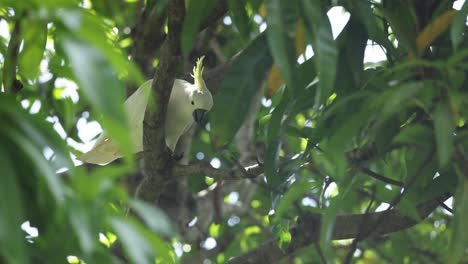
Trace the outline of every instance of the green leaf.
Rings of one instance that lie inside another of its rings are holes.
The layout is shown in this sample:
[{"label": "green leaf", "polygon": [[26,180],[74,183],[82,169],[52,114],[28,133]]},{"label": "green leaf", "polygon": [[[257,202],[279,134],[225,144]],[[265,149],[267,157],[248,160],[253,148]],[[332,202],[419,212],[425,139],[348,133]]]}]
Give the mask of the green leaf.
[{"label": "green leaf", "polygon": [[276,0],[266,1],[268,30],[267,33],[268,41],[271,53],[281,72],[281,76],[284,80],[287,86],[294,89],[292,68],[294,64],[294,41],[291,37],[291,24],[296,21],[294,9],[291,2]]},{"label": "green leaf", "polygon": [[212,0],[197,0],[195,1],[190,1],[187,10],[184,20],[181,38],[181,47],[185,58],[187,58],[192,48],[196,35],[198,34],[200,25],[203,20],[210,12],[215,5],[216,1]]},{"label": "green leaf", "polygon": [[422,146],[428,146],[433,140],[433,133],[432,129],[426,126],[419,124],[414,124],[403,127],[400,131],[400,133],[396,136],[394,140],[395,142],[410,143],[416,143],[421,145]]},{"label": "green leaf", "polygon": [[34,145],[35,143],[30,141],[30,140],[19,133],[10,128],[6,128],[5,131],[11,140],[13,140],[22,151],[25,155],[29,156],[30,161],[35,165],[37,170],[45,179],[49,186],[50,190],[57,202],[62,204],[64,201],[64,194],[63,185],[61,179],[57,175],[54,168],[50,164],[43,156],[41,152],[38,147]]},{"label": "green leaf", "polygon": [[175,235],[175,231],[173,226],[170,220],[162,210],[156,207],[142,201],[137,200],[133,200],[129,203],[133,209],[143,220],[148,227],[154,232],[161,235],[169,237],[173,237]]},{"label": "green leaf", "polygon": [[390,1],[385,3],[385,5],[380,5],[379,9],[383,14],[388,21],[398,41],[398,45],[402,45],[409,51],[416,53],[417,50],[416,45],[417,28],[416,25],[418,24],[416,20],[414,7],[411,2],[403,1]]},{"label": "green leaf", "polygon": [[[72,9],[58,8],[54,13],[56,21],[58,19],[57,27],[59,30],[63,30],[79,40],[85,42],[101,53],[101,54],[110,64],[117,75],[122,78],[130,81],[137,85],[144,83],[145,79],[139,69],[134,63],[129,61],[127,57],[117,46],[112,44],[115,40],[109,39],[114,33],[113,32],[114,28],[104,19],[89,12],[84,11],[84,9]],[[60,44],[60,38],[58,38]]]},{"label": "green leaf", "polygon": [[448,163],[452,155],[454,148],[454,142],[455,123],[454,119],[453,114],[448,103],[444,101],[438,103],[433,113],[434,124],[437,154],[440,166],[443,167]]},{"label": "green leaf", "polygon": [[[40,176],[44,177],[54,197],[60,205],[64,199],[64,193],[62,181],[55,172],[60,168],[67,167],[71,167],[71,161],[65,144],[55,131],[50,123],[46,122],[43,118],[38,118],[38,116],[33,116],[28,113],[18,105],[13,97],[0,96],[0,114],[1,118],[8,126],[3,127],[4,137],[16,144],[17,148],[22,151],[24,156],[28,158],[36,168],[36,172],[40,174]],[[54,153],[54,158],[50,161],[45,159],[42,152],[46,147],[51,149]]]},{"label": "green leaf", "polygon": [[355,16],[359,19],[364,26],[368,34],[370,39],[383,46],[386,50],[390,54],[394,55],[396,51],[394,46],[389,40],[381,22],[379,22],[379,18],[375,15],[371,6],[371,2],[364,0],[349,0],[348,7],[351,14],[351,19]]},{"label": "green leaf", "polygon": [[100,52],[92,46],[68,34],[61,34],[61,45],[67,56],[80,86],[84,94],[96,110],[104,116],[102,120],[107,133],[113,138],[117,139],[123,153],[128,155],[132,151],[129,137],[127,131],[128,124],[126,114],[123,107],[124,98],[125,94],[122,82],[118,80],[115,72],[101,52]]},{"label": "green leaf", "polygon": [[99,231],[98,224],[101,220],[103,215],[99,215],[99,211],[96,212],[96,208],[93,208],[92,204],[81,201],[69,201],[67,204],[67,209],[70,210],[68,214],[70,218],[70,222],[73,229],[78,237],[81,248],[85,254],[89,254],[93,252],[98,245],[98,237]]},{"label": "green leaf", "polygon": [[335,85],[337,94],[344,95],[355,91],[360,88],[364,67],[363,63],[364,61],[364,54],[367,43],[368,37],[362,24],[352,15],[350,19],[343,30],[337,38],[336,42],[339,48],[339,53],[337,65],[336,81]]},{"label": "green leaf", "polygon": [[318,182],[304,181],[296,181],[291,185],[281,198],[277,204],[275,211],[273,223],[279,221],[285,214],[289,209],[293,208],[293,203],[299,199],[304,198],[305,194],[309,192],[317,186]]},{"label": "green leaf", "polygon": [[290,226],[289,224],[289,220],[285,219],[279,219],[281,220],[275,222],[273,226],[272,231],[276,238],[278,243],[278,247],[283,250],[283,251],[287,249],[291,241],[292,236],[290,232],[289,231]]},{"label": "green leaf", "polygon": [[283,134],[285,125],[287,122],[284,116],[287,109],[291,101],[291,93],[289,89],[286,89],[283,94],[280,102],[273,112],[268,126],[267,135],[267,146],[265,162],[265,176],[267,180],[268,185],[272,188],[274,194],[280,191],[278,188],[283,183],[285,179],[281,178],[278,170],[279,152],[281,148],[282,144],[281,138]]},{"label": "green leaf", "polygon": [[210,112],[210,122],[213,133],[216,137],[216,146],[221,146],[226,144],[231,141],[235,134],[242,124],[247,114],[250,107],[250,99],[260,90],[263,79],[258,77],[265,76],[266,71],[272,66],[272,59],[267,44],[265,34],[261,34],[234,60],[225,78],[221,84],[218,94],[215,96],[213,109]]},{"label": "green leaf", "polygon": [[330,23],[326,14],[321,5],[321,1],[316,1],[302,0],[303,16],[306,28],[313,37],[313,47],[316,59],[319,81],[319,87],[316,99],[316,104],[319,105],[325,102],[325,101],[331,94],[333,90],[335,82],[338,56],[338,51],[333,37]]},{"label": "green leaf", "polygon": [[468,235],[466,223],[466,219],[468,219],[468,180],[466,177],[465,173],[460,173],[459,176],[460,181],[454,198],[454,218],[453,223],[451,226],[452,236],[449,246],[450,250],[448,250],[447,263],[459,263],[466,255],[466,249],[468,246]]},{"label": "green leaf", "polygon": [[466,32],[466,23],[468,12],[468,3],[466,2],[465,2],[462,7],[456,14],[452,22],[452,24],[450,30],[450,35],[452,43],[453,49],[456,50],[462,41],[464,36],[463,33]]},{"label": "green leaf", "polygon": [[320,231],[320,237],[319,242],[322,249],[324,253],[328,260],[327,263],[330,262],[330,256],[332,255],[331,240],[336,219],[336,215],[339,210],[343,208],[350,196],[352,190],[356,181],[356,177],[349,177],[343,181],[343,191],[340,190],[339,194],[330,201],[330,206],[324,209],[321,220]]},{"label": "green leaf", "polygon": [[33,80],[33,79],[37,78],[40,72],[39,66],[43,58],[43,54],[45,49],[47,38],[47,24],[46,22],[33,19],[34,20],[27,20],[25,19],[22,23],[21,28],[21,32],[24,39],[23,46],[22,50],[19,55],[18,68],[18,73],[27,79]]},{"label": "green leaf", "polygon": [[123,246],[127,255],[132,263],[145,264],[153,264],[155,256],[151,249],[150,244],[142,235],[132,223],[127,220],[122,219],[114,217],[115,218],[110,219],[110,224],[117,235]]},{"label": "green leaf", "polygon": [[8,48],[4,58],[3,65],[2,77],[2,81],[5,92],[9,93],[13,91],[14,82],[16,79],[16,68],[18,61],[17,54],[19,50],[21,41],[20,34],[20,24],[16,22],[12,31],[10,39],[8,43]]},{"label": "green leaf", "polygon": [[391,88],[387,91],[383,92],[379,97],[372,100],[371,104],[373,104],[376,111],[380,111],[380,118],[378,123],[381,123],[394,114],[399,112],[403,110],[411,100],[415,98],[421,90],[429,85],[421,82],[412,82],[408,83],[404,83]]},{"label": "green leaf", "polygon": [[439,176],[434,179],[426,186],[423,187],[421,191],[417,193],[419,199],[418,202],[423,202],[428,201],[440,196],[445,193],[455,193],[458,185],[457,182],[457,176],[455,172],[451,166],[447,171],[441,171]]},{"label": "green leaf", "polygon": [[[419,214],[418,215],[417,205],[411,199],[407,197],[403,197],[403,198],[397,206],[402,214],[403,215],[412,219],[415,221],[420,222],[421,220],[421,218]],[[399,195],[401,194],[396,194]]]},{"label": "green leaf", "polygon": [[2,136],[0,150],[0,166],[2,169],[2,177],[0,177],[0,254],[4,260],[11,264],[29,263],[28,259],[29,257],[25,245],[25,233],[20,229],[20,225],[25,221],[20,187],[17,181],[17,177],[14,166],[14,161],[10,159],[11,155],[7,152],[16,150],[8,149],[14,147],[12,144],[7,144]]},{"label": "green leaf", "polygon": [[251,29],[251,21],[248,15],[245,7],[248,1],[244,0],[229,0],[228,2],[229,6],[229,10],[230,10],[232,15],[233,21],[240,33],[244,39],[248,39]]}]

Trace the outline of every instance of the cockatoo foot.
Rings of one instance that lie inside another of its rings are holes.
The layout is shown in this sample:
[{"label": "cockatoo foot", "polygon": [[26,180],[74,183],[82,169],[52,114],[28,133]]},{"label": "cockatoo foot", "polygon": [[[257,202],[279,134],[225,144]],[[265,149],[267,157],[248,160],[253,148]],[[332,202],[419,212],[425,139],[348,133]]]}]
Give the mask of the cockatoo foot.
[{"label": "cockatoo foot", "polygon": [[172,157],[175,161],[179,161],[183,158],[184,154],[183,152],[179,154],[177,154],[173,153]]},{"label": "cockatoo foot", "polygon": [[183,152],[179,154],[177,154],[170,149],[170,148],[166,146],[165,151],[168,153],[172,160],[177,162],[178,161],[182,159],[184,155],[184,153]]}]

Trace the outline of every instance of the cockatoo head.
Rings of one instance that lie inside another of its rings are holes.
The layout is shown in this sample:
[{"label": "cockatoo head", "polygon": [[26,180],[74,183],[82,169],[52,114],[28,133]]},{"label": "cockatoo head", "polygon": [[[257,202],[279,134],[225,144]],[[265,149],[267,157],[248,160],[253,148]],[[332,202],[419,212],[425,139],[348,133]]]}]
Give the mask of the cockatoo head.
[{"label": "cockatoo head", "polygon": [[201,123],[207,111],[211,110],[213,103],[213,99],[211,93],[207,88],[202,76],[204,68],[202,63],[203,63],[204,56],[197,60],[196,64],[193,70],[193,74],[191,75],[194,79],[194,85],[187,88],[190,88],[189,95],[190,103],[193,110],[192,114],[194,119],[197,123]]}]

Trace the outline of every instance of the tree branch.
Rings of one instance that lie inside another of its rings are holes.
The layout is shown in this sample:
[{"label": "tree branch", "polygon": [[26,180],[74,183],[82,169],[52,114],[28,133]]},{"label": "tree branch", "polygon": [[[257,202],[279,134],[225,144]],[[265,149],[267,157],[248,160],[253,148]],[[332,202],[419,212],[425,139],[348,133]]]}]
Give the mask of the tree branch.
[{"label": "tree branch", "polygon": [[[359,233],[371,233],[376,236],[388,234],[409,228],[417,224],[417,221],[406,216],[397,209],[393,209],[388,211],[368,214],[359,214],[337,215],[332,235],[332,240],[349,239],[357,237]],[[321,214],[317,213],[309,213],[299,218],[297,226],[291,229],[292,240],[287,252],[293,252],[310,244],[316,242],[319,238],[321,220]],[[277,246],[277,241],[271,240],[252,250],[242,255],[229,260],[227,263],[232,264],[242,264],[275,263],[280,259],[288,255]],[[424,220],[431,212],[437,208],[439,204],[438,199],[445,200],[452,196],[449,194],[445,194],[435,199],[421,204],[417,208],[418,215]],[[376,230],[368,230],[372,227],[383,217],[385,217],[385,221],[379,224]],[[366,220],[369,224],[361,228],[361,223]]]},{"label": "tree branch", "polygon": [[212,178],[216,179],[217,181],[224,180],[234,180],[254,178],[258,176],[263,173],[263,168],[259,164],[255,165],[249,166],[245,168],[246,173],[241,169],[216,169],[212,167],[209,163],[201,162],[198,162],[187,165],[176,165],[172,170],[172,175],[179,177],[185,177],[205,175]]},{"label": "tree branch", "polygon": [[16,93],[22,88],[18,89],[18,88],[16,76],[18,60],[19,51],[21,42],[21,16],[18,16],[13,28],[7,50],[6,55],[4,62],[3,75],[3,85],[6,93]]},{"label": "tree branch", "polygon": [[401,187],[404,187],[404,183],[399,181],[388,178],[369,169],[364,167],[361,167],[360,170],[364,173],[371,177],[386,183]]},{"label": "tree branch", "polygon": [[[152,72],[154,55],[161,45],[165,40],[166,36],[164,32],[164,23],[166,19],[166,14],[167,10],[158,14],[158,9],[157,4],[153,6],[149,7],[142,12],[141,17],[133,28],[134,30],[133,38],[134,44],[131,51],[131,56],[135,62],[143,72],[146,77]],[[219,0],[211,12],[201,23],[200,30],[202,30],[213,24],[213,21],[216,21],[226,14],[228,7],[226,0]],[[133,91],[129,91],[130,95]]]},{"label": "tree branch", "polygon": [[182,60],[180,44],[180,39],[183,21],[185,14],[185,4],[183,0],[173,0],[168,3],[167,9],[168,15],[168,25],[169,31],[161,51],[161,55],[159,64],[155,72],[152,85],[153,92],[153,99],[156,104],[156,109],[147,109],[143,126],[143,144],[144,148],[143,159],[143,173],[145,177],[141,183],[137,191],[137,197],[150,202],[156,202],[170,177],[166,170],[171,160],[169,153],[167,152],[164,137],[164,126],[168,103],[175,77]]}]

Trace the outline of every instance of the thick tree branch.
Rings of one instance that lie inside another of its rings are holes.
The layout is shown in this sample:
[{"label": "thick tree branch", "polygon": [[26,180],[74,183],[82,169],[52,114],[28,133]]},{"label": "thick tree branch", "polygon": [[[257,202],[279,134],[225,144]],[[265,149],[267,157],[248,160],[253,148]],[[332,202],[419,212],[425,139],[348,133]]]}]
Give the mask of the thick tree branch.
[{"label": "thick tree branch", "polygon": [[[167,10],[158,15],[158,5],[148,7],[142,12],[141,17],[137,22],[133,28],[134,30],[133,36],[134,44],[132,48],[131,55],[133,59],[143,72],[145,76],[149,76],[151,74],[153,67],[153,60],[157,50],[161,47],[161,45],[165,40],[166,36],[164,32],[164,24],[166,17]],[[225,15],[228,10],[227,0],[218,0],[215,6],[209,15],[201,22],[200,30],[203,30]],[[130,95],[133,91],[129,91]]]},{"label": "thick tree branch", "polygon": [[[388,211],[365,214],[337,215],[332,235],[332,240],[349,239],[357,237],[359,233],[364,234],[371,233],[376,236],[388,234],[409,228],[415,225],[419,222],[406,216],[397,209],[393,209]],[[286,252],[293,252],[310,244],[318,241],[320,231],[321,215],[317,213],[309,213],[299,218],[297,226],[291,229],[292,236],[292,241]],[[232,264],[247,264],[274,263],[287,255],[277,246],[277,242],[272,240],[238,257],[232,259],[227,263]],[[445,200],[452,196],[449,194],[445,194],[440,197],[421,204],[417,207],[417,211],[421,219],[425,219],[431,212],[437,208],[439,204],[438,199]],[[378,225],[374,231],[369,229],[384,217],[386,219]],[[361,228],[363,221],[369,224]]]},{"label": "thick tree branch", "polygon": [[170,175],[165,170],[171,160],[169,153],[167,152],[164,137],[164,126],[168,103],[175,77],[182,60],[180,44],[180,38],[185,11],[185,4],[183,0],[173,0],[168,3],[167,9],[168,15],[168,25],[169,31],[166,39],[163,45],[159,65],[155,72],[152,85],[154,102],[156,102],[156,109],[147,109],[145,116],[143,135],[144,154],[143,155],[144,162],[143,167],[144,180],[141,182],[137,192],[137,197],[150,202],[156,202],[160,194],[163,190]]},{"label": "thick tree branch", "polygon": [[[135,26],[134,25],[133,38],[134,44],[131,51],[131,56],[133,60],[139,67],[145,76],[149,76],[153,71],[153,56],[163,42],[165,37],[164,28],[164,23],[166,19],[166,9],[158,15],[158,8],[155,4],[151,9],[145,9],[139,17]],[[134,91],[129,91],[130,95]]]}]

